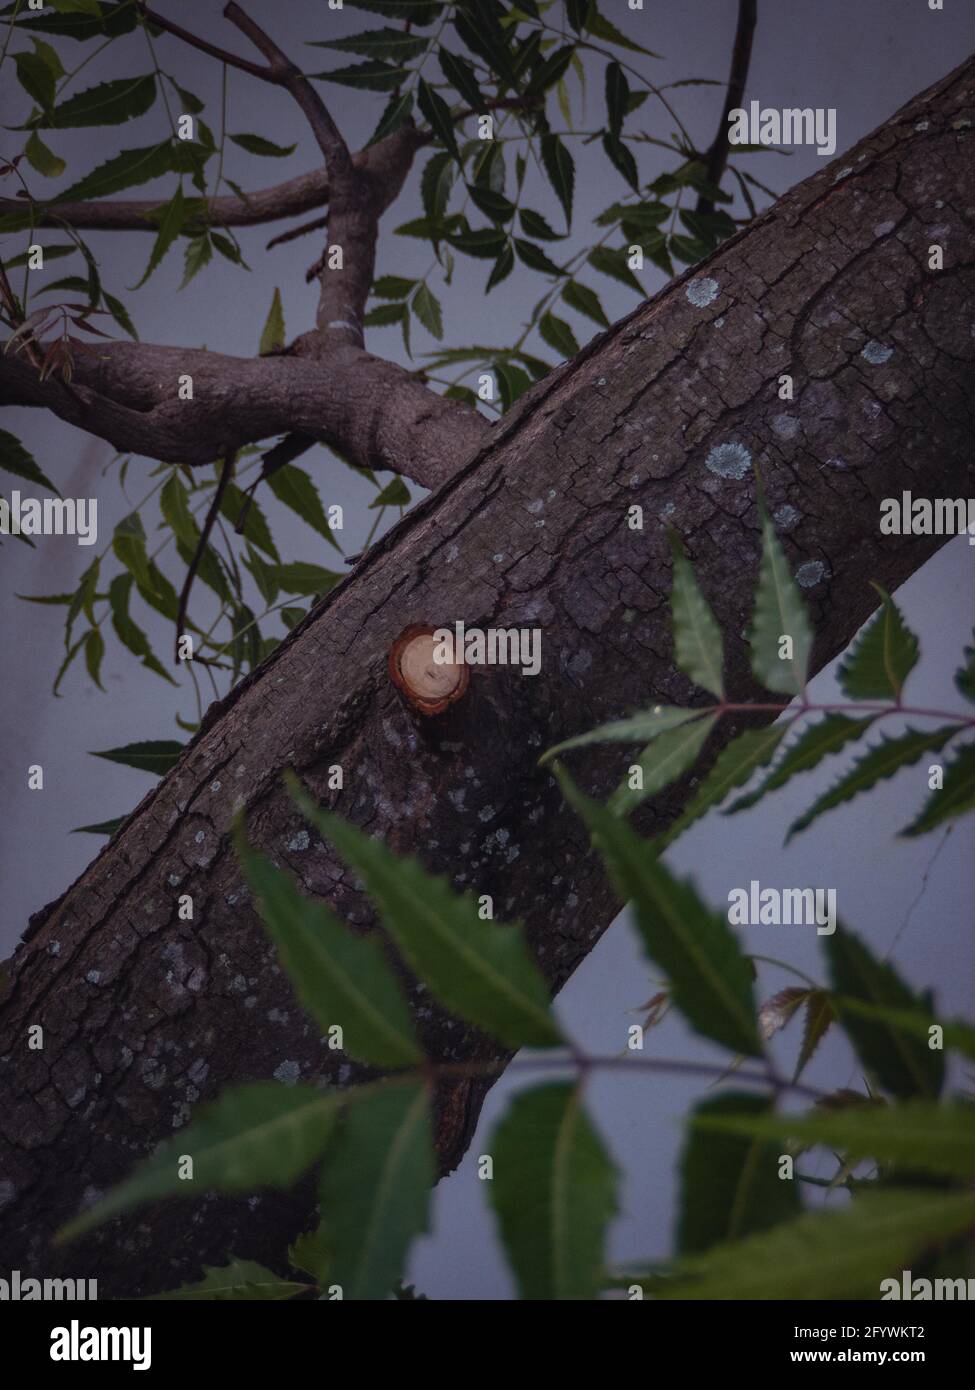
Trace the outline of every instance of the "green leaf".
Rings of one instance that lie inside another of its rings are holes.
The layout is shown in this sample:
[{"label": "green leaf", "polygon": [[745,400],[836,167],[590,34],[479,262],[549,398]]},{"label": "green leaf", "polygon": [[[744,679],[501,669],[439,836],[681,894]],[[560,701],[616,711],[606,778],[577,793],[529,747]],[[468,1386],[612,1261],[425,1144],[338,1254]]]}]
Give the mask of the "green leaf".
[{"label": "green leaf", "polygon": [[128,312],[122,302],[107,291],[103,291],[103,297],[105,305],[114,320],[133,340],[138,341],[138,334]]},{"label": "green leaf", "polygon": [[[246,518],[243,529],[244,537],[276,562],[280,558],[272,538],[269,526],[263,512],[252,497],[247,505]],[[226,486],[219,511],[236,527],[241,512],[245,505],[245,496],[235,484],[230,483]]]},{"label": "green leaf", "polygon": [[[760,493],[759,506],[763,537],[763,550],[749,640],[751,645],[751,668],[756,678],[767,690],[792,695],[805,689],[813,635],[809,619],[797,585],[789,571],[788,564]],[[780,640],[783,636],[791,638],[792,654],[789,658],[779,657]]]},{"label": "green leaf", "polygon": [[498,228],[492,227],[460,232],[448,233],[446,239],[450,245],[466,254],[483,259],[493,259],[502,254],[508,245],[504,232]]},{"label": "green leaf", "polygon": [[117,559],[131,572],[140,589],[151,589],[152,583],[145,545],[145,532],[139,513],[134,511],[117,524],[113,536],[112,547]]},{"label": "green leaf", "polygon": [[147,267],[140,281],[131,288],[136,289],[144,285],[165,257],[166,253],[180,233],[189,213],[189,209],[180,186],[165,208],[151,252]]},{"label": "green leaf", "polygon": [[911,1101],[894,1106],[867,1105],[838,1109],[820,1109],[804,1115],[769,1114],[710,1117],[696,1121],[704,1130],[774,1140],[794,1139],[808,1145],[824,1145],[841,1151],[845,1157],[855,1161],[870,1159],[918,1172],[961,1178],[975,1177],[975,1106],[965,1103],[940,1105],[925,1101]]},{"label": "green leaf", "polygon": [[171,141],[167,140],[151,146],[122,151],[116,156],[97,167],[58,196],[58,202],[93,200],[160,177],[171,171],[173,162],[173,149]]},{"label": "green leaf", "polygon": [[540,240],[560,240],[565,239],[565,235],[556,232],[542,215],[529,209],[520,208],[519,213],[522,229],[527,236]]},{"label": "green leaf", "polygon": [[444,150],[433,155],[427,162],[424,168],[421,180],[421,192],[423,207],[427,218],[437,221],[444,217],[449,201],[450,194],[455,176],[456,166],[450,154]]},{"label": "green leaf", "polygon": [[550,259],[545,251],[539,246],[534,243],[518,237],[513,237],[513,244],[520,260],[530,268],[544,274],[560,277],[566,273]]},{"label": "green leaf", "polygon": [[377,278],[373,284],[371,292],[377,298],[392,300],[400,300],[406,298],[413,287],[418,283],[416,280],[394,275],[386,275]]},{"label": "green leaf", "polygon": [[52,0],[53,13],[31,14],[25,11],[23,0],[14,0],[0,15],[4,19],[17,13],[17,28],[60,35],[81,41],[103,34],[113,37],[133,31],[137,22],[137,12],[129,0],[120,0],[119,4],[111,0],[102,0],[99,14],[95,14],[97,0]]},{"label": "green leaf", "polygon": [[399,129],[407,123],[411,116],[413,104],[413,93],[408,91],[391,97],[385,108],[378,124],[367,144],[373,145]]},{"label": "green leaf", "polygon": [[605,97],[609,130],[618,139],[621,133],[624,118],[627,113],[629,98],[629,86],[621,65],[614,60],[607,64],[605,75]]},{"label": "green leaf", "polygon": [[235,835],[236,851],[268,932],[277,947],[283,965],[301,1001],[325,1035],[334,1024],[343,1028],[343,1051],[359,1061],[381,1067],[409,1067],[423,1062],[423,1054],[415,1039],[411,1017],[401,989],[377,939],[352,932],[338,920],[324,902],[307,898],[298,892],[291,877],[248,846],[241,828]]},{"label": "green leaf", "polygon": [[465,59],[459,57],[440,45],[437,52],[438,61],[445,77],[474,112],[483,112],[486,108],[485,99],[480,90],[474,69]]},{"label": "green leaf", "polygon": [[611,326],[598,297],[592,289],[575,281],[571,280],[562,290],[562,299],[567,305],[591,319],[605,329]]},{"label": "green leaf", "polygon": [[201,269],[212,261],[212,245],[208,234],[204,233],[188,239],[185,253],[184,268],[184,276],[179,289],[184,289]]},{"label": "green leaf", "polygon": [[168,1292],[148,1296],[149,1301],[282,1301],[308,1291],[312,1285],[286,1280],[257,1262],[232,1259],[229,1265],[221,1267],[203,1266],[204,1279]]},{"label": "green leaf", "polygon": [[786,722],[774,724],[758,730],[745,730],[722,750],[704,781],[679,817],[656,842],[658,853],[670,844],[692,824],[714,806],[719,805],[731,791],[747,782],[754,772],[769,762],[790,725]]},{"label": "green leaf", "polygon": [[[36,130],[30,134],[25,146],[25,154],[28,161],[35,170],[46,177],[58,177],[63,173],[66,167],[66,162],[52,151],[41,139]],[[46,248],[45,255],[47,256],[51,248]]]},{"label": "green leaf", "polygon": [[428,39],[401,30],[384,27],[362,32],[358,34],[329,41],[309,41],[309,46],[354,53],[368,58],[393,60],[399,67],[426,50]]},{"label": "green leaf", "polygon": [[572,748],[607,742],[644,742],[693,719],[699,715],[699,710],[659,705],[624,720],[610,722],[586,733],[566,740],[547,750],[539,761],[543,765],[561,753]]},{"label": "green leaf", "polygon": [[32,456],[14,435],[0,428],[0,469],[15,476],[47,489],[60,497],[60,492],[41,470]]},{"label": "green leaf", "polygon": [[105,648],[104,640],[99,629],[95,627],[89,630],[85,637],[85,657],[86,667],[90,676],[99,689],[104,690],[100,675]]},{"label": "green leaf", "polygon": [[70,833],[89,833],[110,836],[124,823],[127,817],[123,816],[101,823],[74,828]]},{"label": "green leaf", "polygon": [[52,107],[55,100],[57,78],[61,75],[48,60],[43,50],[53,53],[49,45],[43,44],[41,40],[33,39],[35,47],[34,52],[24,51],[13,55],[18,80],[28,95],[46,111]]},{"label": "green leaf", "polygon": [[617,1172],[601,1138],[585,1113],[579,1088],[569,1083],[553,1083],[517,1093],[495,1130],[488,1147],[494,1161],[494,1177],[489,1185],[490,1199],[523,1300],[594,1300],[601,1286],[607,1226],[617,1211]]},{"label": "green leaf", "polygon": [[900,832],[902,836],[913,837],[926,833],[949,820],[954,820],[975,808],[975,741],[957,750],[954,758],[945,768],[943,786],[932,792],[920,813],[910,825]]},{"label": "green leaf", "polygon": [[[61,1244],[126,1211],[150,1201],[173,1196],[201,1196],[212,1190],[223,1194],[248,1193],[265,1186],[288,1188],[319,1158],[334,1129],[341,1096],[323,1092],[309,1085],[284,1086],[276,1082],[257,1082],[237,1086],[206,1107],[189,1126],[164,1143],[133,1174],[63,1228],[55,1239]],[[193,1180],[181,1176],[181,1159],[185,1154],[193,1158]]]},{"label": "green leaf", "polygon": [[144,666],[174,685],[178,684],[160,663],[153,653],[147,636],[129,614],[128,607],[133,581],[132,575],[127,573],[115,576],[109,587],[109,598],[113,627],[119,639],[128,650],[141,659]]},{"label": "green leaf", "polygon": [[539,332],[544,341],[556,351],[561,358],[569,359],[577,355],[580,349],[571,328],[567,323],[550,312],[545,312],[538,323]]},{"label": "green leaf", "polygon": [[669,536],[673,559],[673,583],[671,599],[676,657],[679,668],[698,686],[723,700],[723,645],[721,631],[703,594],[677,535],[672,529]]},{"label": "green leaf", "polygon": [[638,806],[683,775],[694,763],[716,720],[716,716],[712,715],[696,721],[683,724],[661,734],[645,748],[636,763],[642,773],[642,788],[631,788],[629,772],[613,793],[606,808],[616,816],[626,816]]},{"label": "green leaf", "polygon": [[368,837],[349,823],[315,806],[292,777],[288,787],[304,815],[333,845],[364,882],[367,892],[378,907],[384,926],[410,966],[451,1012],[485,1030],[508,1046],[558,1046],[563,1042],[551,1014],[547,986],[529,953],[520,928],[480,920],[472,899],[454,894],[443,881],[428,873],[416,860],[396,857],[383,843]]},{"label": "green leaf", "polygon": [[285,346],[286,338],[286,332],[281,295],[279,288],[275,287],[269,312],[261,334],[259,345],[259,355],[265,355],[281,349]]},{"label": "green leaf", "polygon": [[925,752],[938,751],[961,726],[947,725],[928,732],[909,730],[897,738],[883,738],[860,759],[841,780],[814,802],[812,806],[789,827],[786,842],[809,825],[827,811],[850,800],[884,780],[891,778],[900,770],[917,762]]},{"label": "green leaf", "polygon": [[567,774],[557,768],[557,777],[568,801],[584,821],[620,895],[633,903],[638,930],[649,958],[669,977],[674,1004],[696,1031],[737,1053],[760,1057],[762,1050],[757,1031],[751,969],[725,917],[709,911],[690,882],[676,879],[654,855],[652,847],[625,824],[578,791]]},{"label": "green leaf", "polygon": [[802,1041],[793,1079],[797,1081],[814,1054],[820,1042],[836,1019],[836,1013],[833,1000],[827,991],[815,989],[809,991],[805,1000],[805,1011]]},{"label": "green leaf", "polygon": [[843,691],[851,699],[892,699],[899,702],[905,680],[918,661],[919,645],[916,636],[908,629],[898,608],[881,586],[874,584],[881,598],[881,608],[871,621],[841,665],[838,676]]},{"label": "green leaf", "polygon": [[676,1278],[654,1286],[655,1297],[688,1300],[804,1300],[877,1299],[881,1279],[910,1267],[915,1257],[970,1226],[975,1217],[975,1197],[971,1193],[894,1190],[861,1193],[843,1210],[807,1212],[796,1220],[688,1260],[678,1267]]},{"label": "green leaf", "polygon": [[516,210],[514,204],[504,195],[486,187],[479,187],[473,184],[468,184],[467,189],[470,196],[475,205],[489,218],[499,224],[504,224],[513,218]]},{"label": "green leaf", "polygon": [[406,304],[402,302],[381,304],[368,311],[363,319],[364,326],[388,326],[399,323],[408,317],[408,309]]},{"label": "green leaf", "polygon": [[902,1100],[917,1097],[935,1099],[940,1092],[944,1077],[943,1052],[928,1047],[920,1038],[905,1037],[902,1031],[885,1021],[866,1018],[850,1012],[843,1000],[859,1000],[871,1005],[911,1012],[925,1018],[930,1014],[930,1005],[913,994],[890,964],[876,960],[865,944],[847,929],[842,927],[823,941],[837,998],[834,1003],[840,1021],[864,1067],[876,1076],[883,1088]]},{"label": "green leaf", "polygon": [[769,1113],[769,1099],[749,1094],[722,1094],[700,1103],[693,1112],[680,1164],[681,1184],[676,1248],[681,1255],[697,1255],[725,1241],[732,1242],[776,1226],[799,1215],[799,1184],[778,1177],[778,1158],[781,1146],[770,1143],[766,1136],[747,1127]]},{"label": "green leaf", "polygon": [[942,1029],[944,1045],[966,1057],[975,1059],[975,1026],[959,1020],[939,1021],[928,1013],[917,1008],[905,1009],[893,1008],[847,997],[835,1002],[847,1013],[869,1020],[888,1024],[928,1043],[932,1027]]},{"label": "green leaf", "polygon": [[562,206],[565,215],[567,226],[571,226],[575,176],[575,167],[573,158],[568,148],[555,133],[549,133],[542,136],[541,149],[543,167]]},{"label": "green leaf", "polygon": [[342,575],[307,562],[295,561],[270,567],[274,577],[281,589],[288,593],[301,595],[314,596],[326,593],[342,579]]},{"label": "green leaf", "polygon": [[154,740],[135,743],[104,751],[90,750],[91,755],[161,776],[170,770],[178,761],[185,746],[177,741],[167,740]]},{"label": "green leaf", "polygon": [[840,714],[827,714],[820,720],[808,726],[799,737],[787,750],[770,773],[754,791],[739,798],[724,812],[729,816],[755,804],[770,791],[780,788],[794,776],[815,767],[827,756],[837,752],[850,742],[859,738],[872,724],[873,715],[857,721]]},{"label": "green leaf", "polygon": [[435,134],[460,163],[460,157],[453,124],[449,107],[433,88],[420,78],[418,83],[417,100],[421,111],[430,124]]},{"label": "green leaf", "polygon": [[[955,683],[958,690],[967,700],[975,702],[975,640],[973,645],[964,649],[965,664],[955,673]],[[975,638],[975,631],[972,636]]]},{"label": "green leaf", "polygon": [[636,292],[641,298],[645,298],[645,290],[628,265],[626,252],[621,248],[595,247],[587,256],[588,263],[596,270],[618,281]]},{"label": "green leaf", "polygon": [[389,1296],[396,1280],[403,1274],[412,1239],[429,1229],[430,1190],[436,1178],[429,1099],[423,1086],[387,1085],[353,1093],[337,1138],[327,1154],[320,1186],[323,1237],[328,1253],[328,1281],[341,1286],[344,1300],[378,1300]]},{"label": "green leaf", "polygon": [[442,312],[440,302],[425,283],[421,283],[414,294],[411,303],[412,310],[418,319],[436,339],[443,339],[443,327]]},{"label": "green leaf", "polygon": [[275,497],[299,516],[334,547],[341,551],[341,547],[335,538],[316,487],[309,474],[292,463],[272,473],[267,480],[267,484]]},{"label": "green leaf", "polygon": [[135,78],[110,80],[84,90],[54,107],[46,124],[58,128],[117,125],[146,113],[154,104],[156,97],[155,75],[147,74]]},{"label": "green leaf", "polygon": [[395,476],[376,496],[369,504],[369,510],[387,506],[396,506],[403,507],[409,504],[412,499],[409,490],[402,477]]},{"label": "green leaf", "polygon": [[[379,60],[370,60],[362,63],[351,65],[338,69],[308,75],[316,80],[327,81],[355,88],[384,92],[390,92],[402,85],[408,74],[405,69],[392,66]],[[420,103],[422,111],[423,105],[421,97]],[[419,83],[423,87],[423,79]]]},{"label": "green leaf", "polygon": [[491,364],[498,383],[503,408],[506,412],[532,385],[531,379],[527,373],[514,364],[501,360]]},{"label": "green leaf", "polygon": [[608,41],[622,48],[654,58],[662,56],[642,46],[631,39],[624,34],[598,11],[595,4],[591,3],[588,10],[586,27],[592,36]]},{"label": "green leaf", "polygon": [[259,135],[250,133],[228,133],[228,139],[240,148],[255,156],[283,158],[290,156],[296,148],[296,144],[281,146]]}]

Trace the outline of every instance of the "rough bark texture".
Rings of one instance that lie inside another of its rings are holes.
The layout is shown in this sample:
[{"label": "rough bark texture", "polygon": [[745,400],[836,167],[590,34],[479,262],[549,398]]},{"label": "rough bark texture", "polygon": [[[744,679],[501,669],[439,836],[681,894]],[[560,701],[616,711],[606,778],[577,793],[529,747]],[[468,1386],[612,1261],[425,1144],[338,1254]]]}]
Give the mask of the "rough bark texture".
[{"label": "rough bark texture", "polygon": [[[375,920],[352,878],[303,824],[280,786],[288,766],[325,802],[465,888],[492,894],[498,915],[522,918],[554,990],[584,958],[618,909],[585,836],[536,756],[553,742],[652,701],[686,701],[692,693],[672,665],[664,518],[681,532],[727,636],[729,689],[736,698],[752,694],[743,639],[760,551],[753,480],[724,466],[747,453],[760,464],[791,562],[801,572],[817,623],[816,667],[841,650],[873,605],[870,578],[894,589],[931,554],[940,541],[879,536],[878,501],[907,489],[926,496],[973,495],[975,278],[974,64],[965,65],[852,151],[781,200],[758,223],[602,337],[532,393],[459,474],[393,531],[248,680],[212,710],[186,754],[64,897],[36,917],[12,964],[0,1025],[0,1266],[37,1274],[97,1274],[102,1295],[143,1293],[175,1284],[233,1253],[276,1261],[288,1238],[310,1221],[311,1191],[156,1205],[63,1252],[47,1249],[48,1234],[231,1081],[277,1075],[347,1084],[357,1071],[326,1047],[298,1007],[252,909],[226,836],[235,807],[246,805],[250,837],[361,931]],[[385,672],[388,647],[408,624],[461,620],[478,627],[541,626],[543,663],[537,679],[500,667],[473,674],[467,694],[438,722],[409,714]],[[443,1088],[438,1119],[443,1168],[455,1165],[469,1141],[484,1087],[466,1080]],[[452,1060],[494,1056],[488,1041],[430,1008],[429,996],[409,987],[430,1055]],[[630,755],[605,747],[578,753],[572,768],[589,792],[606,795]],[[643,826],[662,829],[683,802],[681,786],[649,808]],[[700,308],[685,291],[704,276],[717,283],[714,300]],[[195,922],[176,921],[179,893],[194,895]],[[45,1050],[27,1050],[27,1027],[44,1024]],[[945,270],[927,270],[929,244],[945,246]],[[345,791],[326,791],[332,763],[345,768]],[[647,529],[628,529],[626,508],[643,505]],[[793,374],[796,401],[778,399],[778,377]],[[733,730],[725,725],[711,742],[712,755]]]}]

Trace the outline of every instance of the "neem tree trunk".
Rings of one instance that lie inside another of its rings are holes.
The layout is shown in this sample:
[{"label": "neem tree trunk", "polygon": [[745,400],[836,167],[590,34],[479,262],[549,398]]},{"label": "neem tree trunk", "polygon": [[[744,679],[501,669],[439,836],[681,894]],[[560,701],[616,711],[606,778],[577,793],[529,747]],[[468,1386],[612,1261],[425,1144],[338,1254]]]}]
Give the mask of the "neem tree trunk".
[{"label": "neem tree trunk", "polygon": [[[48,1249],[49,1234],[230,1083],[252,1078],[355,1080],[357,1069],[326,1047],[296,1002],[246,894],[227,834],[236,808],[245,805],[250,837],[358,930],[371,929],[374,915],[350,876],[303,823],[281,786],[289,766],[322,801],[464,888],[492,896],[497,918],[522,918],[554,990],[585,957],[619,908],[577,822],[536,757],[554,742],[653,701],[687,701],[693,694],[673,666],[668,625],[669,558],[663,521],[678,529],[725,631],[731,697],[752,696],[744,640],[760,550],[751,462],[760,465],[781,535],[816,618],[816,667],[840,652],[875,603],[869,579],[895,589],[941,542],[879,535],[879,502],[906,489],[926,497],[972,495],[975,384],[974,63],[967,63],[853,150],[783,198],[751,227],[600,338],[531,393],[455,477],[392,532],[251,677],[214,708],[185,754],[65,896],[35,918],[9,969],[0,1021],[0,1267],[37,1275],[97,1276],[101,1295],[135,1295],[174,1286],[232,1254],[278,1263],[287,1240],[311,1220],[312,1191],[156,1205],[63,1250]],[[536,678],[499,666],[474,672],[462,697],[435,718],[411,708],[388,674],[389,649],[408,626],[454,624],[542,629],[542,663]],[[486,1084],[464,1080],[442,1089],[438,1138],[443,1169],[456,1165],[472,1134]],[[431,1008],[429,996],[414,988],[411,997],[430,1056],[455,1061],[497,1055],[489,1041]],[[619,748],[587,750],[571,760],[583,787],[604,797],[631,756]],[[683,804],[683,784],[647,811],[644,828],[660,831]],[[725,722],[710,740],[711,757],[735,730]],[[44,1050],[28,1049],[28,1028],[43,1025]],[[944,247],[944,269],[929,269],[929,246]],[[179,920],[177,901],[192,895],[193,921]],[[632,505],[643,507],[643,531],[627,524]],[[779,396],[782,376],[794,378],[794,400]],[[338,765],[345,788],[328,788]]]}]

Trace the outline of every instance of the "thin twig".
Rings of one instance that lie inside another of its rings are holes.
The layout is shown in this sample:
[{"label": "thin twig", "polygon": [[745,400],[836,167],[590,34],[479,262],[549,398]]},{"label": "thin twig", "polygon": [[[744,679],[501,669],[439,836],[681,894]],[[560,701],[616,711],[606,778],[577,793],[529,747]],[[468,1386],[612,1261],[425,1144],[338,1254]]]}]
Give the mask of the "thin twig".
[{"label": "thin twig", "polygon": [[[734,43],[726,97],[718,130],[707,154],[706,175],[709,182],[717,188],[724,173],[729,151],[728,136],[728,118],[730,111],[740,107],[746,84],[757,17],[757,0],[739,0],[738,20]],[[713,202],[702,193],[698,199],[696,210],[698,214],[709,214],[713,209]]]},{"label": "thin twig", "polygon": [[179,646],[185,623],[190,594],[197,570],[208,543],[210,534],[216,521],[224,494],[233,472],[236,455],[235,449],[225,456],[215,492],[203,526],[199,540],[186,575],[180,596],[176,627],[175,652],[176,662],[180,661]]}]

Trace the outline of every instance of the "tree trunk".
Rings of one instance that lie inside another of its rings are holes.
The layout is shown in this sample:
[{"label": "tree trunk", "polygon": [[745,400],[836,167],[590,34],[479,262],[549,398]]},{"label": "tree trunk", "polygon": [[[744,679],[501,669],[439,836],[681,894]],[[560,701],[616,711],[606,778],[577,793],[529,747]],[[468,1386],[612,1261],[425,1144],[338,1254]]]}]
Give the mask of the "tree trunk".
[{"label": "tree trunk", "polygon": [[[975,288],[972,61],[923,95],[853,151],[787,195],[753,225],[593,343],[521,402],[459,474],[408,516],[252,675],[215,706],[181,760],[61,899],[36,916],[9,967],[0,1025],[0,1273],[96,1275],[102,1296],[143,1294],[175,1285],[233,1254],[279,1263],[288,1239],[311,1220],[312,1191],[156,1204],[64,1250],[48,1249],[49,1234],[230,1083],[272,1076],[346,1084],[361,1073],[328,1048],[296,1002],[246,894],[227,834],[235,809],[246,805],[250,838],[361,931],[375,920],[354,879],[304,825],[281,785],[289,766],[323,802],[465,888],[492,895],[498,918],[523,920],[554,991],[586,956],[618,909],[583,831],[536,757],[551,744],[639,706],[694,698],[670,656],[666,520],[680,532],[726,635],[731,698],[754,696],[743,638],[758,569],[759,533],[749,458],[760,467],[784,543],[815,615],[817,669],[843,648],[875,603],[869,579],[894,589],[933,553],[941,539],[880,536],[879,500],[909,490],[928,497],[973,495]],[[388,648],[410,623],[542,628],[542,671],[534,679],[504,666],[475,671],[465,696],[438,719],[413,714],[390,682]],[[486,1084],[464,1080],[442,1088],[437,1137],[444,1171],[456,1165],[471,1137]],[[419,1028],[432,1057],[453,1060],[496,1057],[496,1046],[443,1015],[409,982]],[[577,754],[571,766],[588,792],[604,797],[629,761],[629,750],[602,747]],[[645,810],[643,829],[662,830],[685,800],[685,782]],[[737,729],[724,722],[708,746],[712,757]],[[177,897],[192,894],[194,921],[177,920]],[[930,244],[945,247],[944,270],[928,270]],[[43,1024],[44,1050],[28,1050],[28,1027]],[[344,768],[344,791],[327,790],[331,765]],[[781,375],[794,377],[795,401],[779,398]],[[644,530],[627,526],[630,505],[643,506]]]}]

